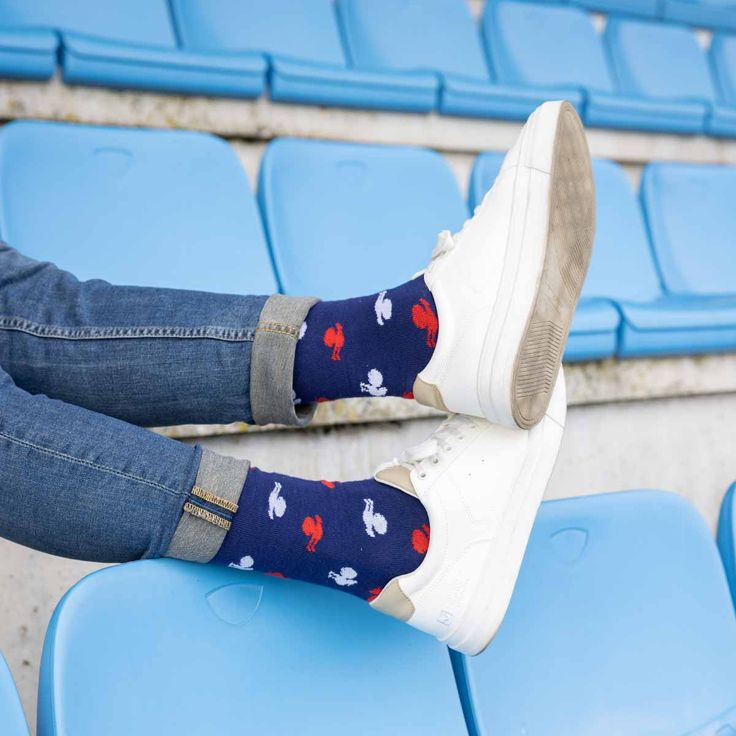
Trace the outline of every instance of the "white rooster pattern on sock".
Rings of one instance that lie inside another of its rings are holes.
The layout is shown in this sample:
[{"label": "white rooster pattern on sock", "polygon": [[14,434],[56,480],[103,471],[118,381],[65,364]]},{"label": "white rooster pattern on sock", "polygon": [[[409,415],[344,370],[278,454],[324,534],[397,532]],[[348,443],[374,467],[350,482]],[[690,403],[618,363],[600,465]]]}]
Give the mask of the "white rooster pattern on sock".
[{"label": "white rooster pattern on sock", "polygon": [[279,482],[274,482],[274,486],[269,495],[268,500],[268,516],[272,521],[276,517],[280,518],[284,516],[287,507],[286,500],[280,493],[282,489],[282,484]]},{"label": "white rooster pattern on sock", "polygon": [[254,561],[253,557],[249,555],[246,555],[240,558],[239,562],[233,562],[229,563],[228,567],[245,571],[253,571],[254,567]]},{"label": "white rooster pattern on sock", "polygon": [[366,532],[371,537],[375,537],[377,534],[382,535],[386,534],[388,528],[388,524],[384,515],[374,510],[374,501],[369,498],[364,499],[365,506],[362,517]]},{"label": "white rooster pattern on sock", "polygon": [[379,326],[383,326],[385,322],[391,319],[392,315],[392,301],[386,297],[387,291],[381,291],[377,297],[374,306],[377,322]]},{"label": "white rooster pattern on sock", "polygon": [[328,572],[328,578],[334,581],[338,586],[347,587],[357,584],[357,572],[352,567],[342,566],[339,573],[332,571]]},{"label": "white rooster pattern on sock", "polygon": [[360,385],[361,392],[366,393],[374,397],[382,397],[386,395],[388,390],[386,386],[383,385],[383,374],[378,369],[374,368],[368,371],[367,378],[367,383],[361,381]]}]

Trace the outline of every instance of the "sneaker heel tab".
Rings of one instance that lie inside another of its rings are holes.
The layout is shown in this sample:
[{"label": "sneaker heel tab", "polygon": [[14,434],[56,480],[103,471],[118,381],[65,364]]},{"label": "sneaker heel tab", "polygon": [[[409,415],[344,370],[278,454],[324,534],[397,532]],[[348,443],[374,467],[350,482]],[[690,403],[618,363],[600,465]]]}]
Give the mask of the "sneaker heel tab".
[{"label": "sneaker heel tab", "polygon": [[382,591],[374,600],[370,601],[369,605],[373,608],[380,612],[406,622],[414,615],[415,607],[409,598],[403,591],[400,586],[398,578],[394,578],[384,587]]},{"label": "sneaker heel tab", "polygon": [[399,464],[393,464],[382,466],[374,475],[375,480],[390,486],[417,498],[419,498],[411,478],[411,471],[406,466]]},{"label": "sneaker heel tab", "polygon": [[447,413],[451,413],[444,401],[437,386],[426,382],[417,376],[413,385],[413,394],[416,401],[420,404],[434,408]]}]

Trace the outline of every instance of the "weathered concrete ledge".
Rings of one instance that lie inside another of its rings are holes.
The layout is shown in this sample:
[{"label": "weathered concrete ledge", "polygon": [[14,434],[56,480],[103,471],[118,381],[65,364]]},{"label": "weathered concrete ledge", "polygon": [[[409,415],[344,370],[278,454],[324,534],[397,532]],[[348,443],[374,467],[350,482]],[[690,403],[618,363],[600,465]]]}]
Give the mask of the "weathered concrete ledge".
[{"label": "weathered concrete ledge", "polygon": [[[381,143],[422,145],[449,152],[478,152],[484,150],[506,150],[513,144],[521,125],[516,122],[451,117],[434,114],[415,114],[274,103],[267,99],[247,100],[172,95],[64,85],[58,76],[49,82],[0,81],[0,119],[39,118],[99,124],[197,129],[247,140],[265,140],[284,135]],[[589,128],[588,135],[592,154],[627,163],[640,163],[657,159],[719,163],[736,163],[736,140],[716,139],[703,136],[657,134]]]},{"label": "weathered concrete ledge", "polygon": [[[568,402],[571,406],[589,405],[640,400],[723,394],[736,394],[736,354],[629,360],[621,361],[612,359],[600,362],[579,363],[566,366]],[[441,416],[439,412],[400,398],[389,397],[384,399],[356,398],[321,404],[311,425],[319,427],[405,420],[433,416]],[[155,429],[168,436],[180,438],[267,431],[284,428],[274,425],[258,427],[240,423],[225,425],[187,425]]]}]

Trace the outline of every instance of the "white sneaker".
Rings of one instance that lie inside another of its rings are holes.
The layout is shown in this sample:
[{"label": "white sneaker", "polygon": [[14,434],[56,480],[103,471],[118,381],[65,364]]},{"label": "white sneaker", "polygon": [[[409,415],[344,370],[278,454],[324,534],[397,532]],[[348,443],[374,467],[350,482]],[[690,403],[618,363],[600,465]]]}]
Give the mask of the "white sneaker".
[{"label": "white sneaker", "polygon": [[567,102],[546,102],[531,115],[513,148],[508,152],[494,185],[458,234],[441,233],[424,277],[437,305],[440,326],[437,344],[430,362],[417,378],[413,390],[416,401],[448,412],[468,414],[511,427],[531,428],[542,418],[548,406],[575,309],[590,259],[595,225],[594,185],[585,133],[575,109]]},{"label": "white sneaker", "polygon": [[452,648],[472,656],[482,651],[490,642],[501,623],[511,597],[533,522],[554,465],[564,428],[566,409],[564,374],[560,371],[546,416],[531,431],[502,427],[478,418],[455,414],[446,420],[430,438],[392,462],[379,467],[375,479],[417,497],[425,507],[429,518],[429,545],[424,560],[415,571],[393,578],[370,605],[434,636]]}]

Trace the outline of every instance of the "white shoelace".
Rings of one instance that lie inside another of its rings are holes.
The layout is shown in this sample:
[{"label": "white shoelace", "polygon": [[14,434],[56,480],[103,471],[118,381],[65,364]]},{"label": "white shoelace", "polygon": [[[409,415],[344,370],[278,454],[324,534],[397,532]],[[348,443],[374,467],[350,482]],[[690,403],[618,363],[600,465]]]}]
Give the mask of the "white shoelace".
[{"label": "white shoelace", "polygon": [[465,431],[474,426],[474,422],[471,417],[456,415],[445,420],[430,437],[419,444],[404,451],[398,458],[399,463],[415,467],[418,471],[421,478],[426,477],[425,463],[438,464],[442,456],[453,449],[454,441],[463,439]]},{"label": "white shoelace", "polygon": [[[431,255],[430,263],[428,268],[431,269],[432,265],[441,258],[455,249],[465,230],[472,219],[472,217],[465,220],[461,229],[454,235],[448,230],[441,231],[438,235],[435,246]],[[473,216],[474,217],[480,207],[480,204],[474,208]]]}]

